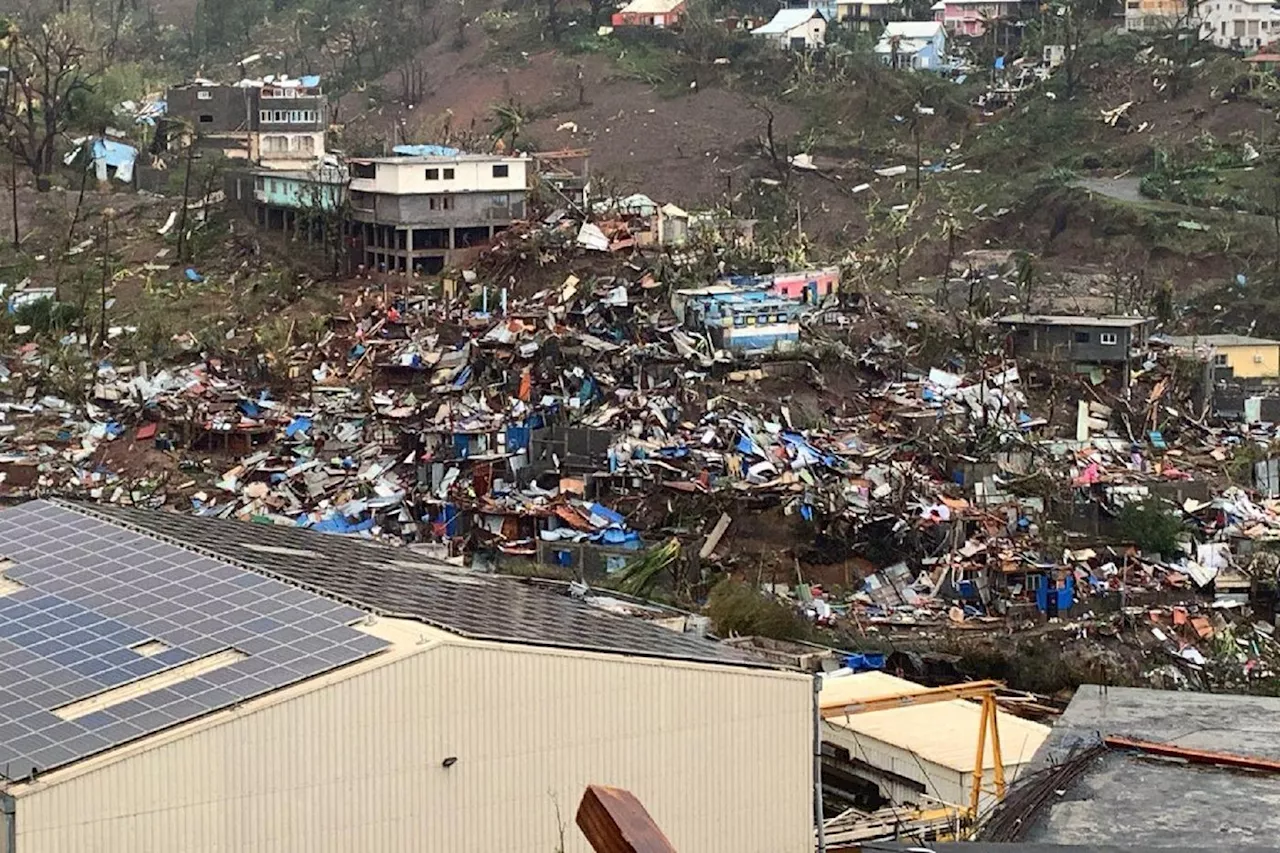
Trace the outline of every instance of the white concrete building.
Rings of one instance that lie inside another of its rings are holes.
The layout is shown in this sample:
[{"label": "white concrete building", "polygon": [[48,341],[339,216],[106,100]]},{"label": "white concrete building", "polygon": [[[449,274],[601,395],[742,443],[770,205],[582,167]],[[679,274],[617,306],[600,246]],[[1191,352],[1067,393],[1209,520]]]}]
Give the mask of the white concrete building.
[{"label": "white concrete building", "polygon": [[1196,11],[1201,23],[1200,31],[1201,37],[1224,49],[1256,50],[1280,38],[1280,11],[1269,2],[1254,2],[1250,0],[1210,0],[1199,5]]},{"label": "white concrete building", "polygon": [[356,254],[367,267],[395,272],[437,272],[459,252],[485,244],[497,233],[523,217],[533,160],[526,156],[457,154],[447,155],[359,158],[348,161],[351,177],[349,192]]},{"label": "white concrete building", "polygon": [[[896,805],[910,804],[929,809],[941,802],[963,807],[969,805],[982,709],[978,704],[964,700],[952,700],[826,719],[823,724],[824,761],[833,761],[837,769],[875,784],[882,795]],[[821,694],[823,704],[845,704],[893,694],[925,691],[922,685],[875,671],[824,679]],[[998,721],[1006,780],[1012,781],[1049,735],[1050,727],[1000,711]],[[984,789],[993,788],[995,763],[989,738],[984,753]],[[988,806],[994,798],[984,794],[982,802]]]},{"label": "white concrete building", "polygon": [[635,793],[678,849],[708,853],[808,853],[812,848],[811,683],[807,676],[757,667],[735,650],[512,579],[473,575],[400,549],[301,530],[136,510],[37,501],[0,511],[0,680],[5,690],[0,720],[0,853],[276,853],[589,850],[572,817],[587,784],[617,785]]}]

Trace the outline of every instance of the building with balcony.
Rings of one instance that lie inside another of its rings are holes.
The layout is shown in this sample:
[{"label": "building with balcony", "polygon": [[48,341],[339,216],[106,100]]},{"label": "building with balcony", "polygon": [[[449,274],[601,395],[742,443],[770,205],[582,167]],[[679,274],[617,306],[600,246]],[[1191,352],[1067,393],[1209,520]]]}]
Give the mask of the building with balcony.
[{"label": "building with balcony", "polygon": [[350,173],[349,196],[351,245],[357,261],[372,269],[393,272],[438,272],[460,252],[486,244],[497,233],[524,217],[532,159],[527,156],[444,153],[432,155],[353,159],[348,162]]},{"label": "building with balcony", "polygon": [[305,170],[316,164],[325,153],[325,133],[328,122],[327,102],[318,77],[305,77],[298,80],[243,81],[234,85],[217,84],[206,80],[198,80],[170,89],[166,94],[168,117],[158,128],[160,147],[167,147],[176,140],[194,140],[203,147],[219,150],[228,158],[267,168],[286,170]]},{"label": "building with balcony", "polygon": [[902,0],[840,0],[836,5],[837,20],[843,26],[850,30],[858,32],[868,32],[892,22],[905,19]]}]

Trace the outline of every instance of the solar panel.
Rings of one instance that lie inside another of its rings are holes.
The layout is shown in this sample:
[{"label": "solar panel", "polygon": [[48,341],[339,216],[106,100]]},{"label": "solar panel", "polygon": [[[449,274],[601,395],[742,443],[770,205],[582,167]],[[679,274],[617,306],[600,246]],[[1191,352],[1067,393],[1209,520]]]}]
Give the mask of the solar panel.
[{"label": "solar panel", "polygon": [[[0,598],[0,718],[0,774],[15,780],[29,777],[33,769],[50,769],[361,659],[386,647],[386,643],[347,626],[365,613],[301,589],[49,502],[36,501],[0,512],[0,555],[14,562],[4,573],[21,588]],[[54,711],[105,691],[232,648],[248,656],[204,673],[69,720]]]}]

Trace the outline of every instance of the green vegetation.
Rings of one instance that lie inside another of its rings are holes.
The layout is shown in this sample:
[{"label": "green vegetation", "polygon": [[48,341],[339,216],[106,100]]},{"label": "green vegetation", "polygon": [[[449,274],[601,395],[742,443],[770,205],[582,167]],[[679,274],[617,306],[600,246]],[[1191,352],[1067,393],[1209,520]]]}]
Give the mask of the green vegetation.
[{"label": "green vegetation", "polygon": [[812,635],[812,627],[796,611],[763,594],[747,584],[726,577],[712,589],[707,607],[707,612],[718,635],[762,636],[782,640],[805,640]]},{"label": "green vegetation", "polygon": [[1133,543],[1145,553],[1167,555],[1178,551],[1178,543],[1184,532],[1184,528],[1180,519],[1169,512],[1168,508],[1158,501],[1127,504],[1121,512],[1118,520],[1122,536]]}]

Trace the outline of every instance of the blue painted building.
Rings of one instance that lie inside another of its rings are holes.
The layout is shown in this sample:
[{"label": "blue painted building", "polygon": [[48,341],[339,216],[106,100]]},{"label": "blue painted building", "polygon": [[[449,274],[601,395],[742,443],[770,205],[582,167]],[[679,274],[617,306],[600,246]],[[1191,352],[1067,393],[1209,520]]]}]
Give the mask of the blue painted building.
[{"label": "blue painted building", "polygon": [[326,163],[311,170],[290,170],[258,169],[229,175],[225,186],[228,199],[240,205],[260,227],[294,233],[299,227],[299,214],[311,210],[337,211],[347,199],[348,174],[345,167],[335,163]]},{"label": "blue painted building", "polygon": [[765,291],[745,291],[730,285],[719,285],[711,287],[677,292],[676,297],[680,303],[677,313],[687,328],[706,333],[715,347],[742,354],[757,354],[788,351],[795,348],[799,340],[799,317],[804,309],[803,305],[777,297]]}]

